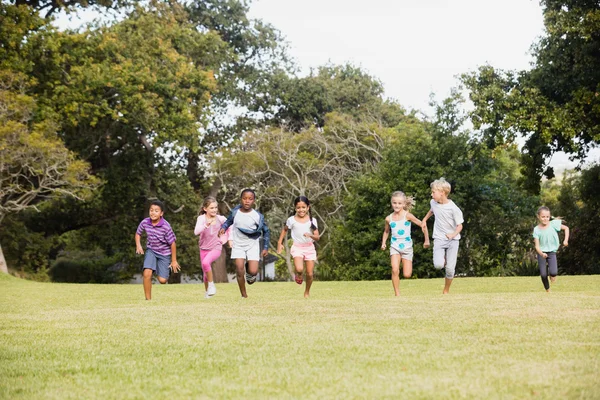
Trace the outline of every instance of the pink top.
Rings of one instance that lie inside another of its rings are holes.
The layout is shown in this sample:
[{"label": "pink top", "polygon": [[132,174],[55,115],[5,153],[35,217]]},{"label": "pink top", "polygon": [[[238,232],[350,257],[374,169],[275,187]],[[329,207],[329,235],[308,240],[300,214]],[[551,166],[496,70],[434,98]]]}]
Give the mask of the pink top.
[{"label": "pink top", "polygon": [[217,215],[217,221],[206,228],[206,214],[203,214],[198,217],[194,231],[195,235],[199,236],[199,248],[203,250],[210,250],[222,247],[229,239],[230,228],[220,237],[218,237],[218,233],[221,228],[221,226],[226,220],[225,216]]}]

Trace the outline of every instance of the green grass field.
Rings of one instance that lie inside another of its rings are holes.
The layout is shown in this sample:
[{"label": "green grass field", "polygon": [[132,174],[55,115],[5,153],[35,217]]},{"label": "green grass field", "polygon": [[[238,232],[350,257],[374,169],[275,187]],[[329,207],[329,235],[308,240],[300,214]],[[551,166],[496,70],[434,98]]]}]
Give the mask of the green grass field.
[{"label": "green grass field", "polygon": [[401,281],[401,297],[393,298],[391,282],[315,282],[310,300],[303,299],[303,289],[294,283],[258,283],[248,288],[249,299],[241,299],[236,284],[220,284],[216,298],[204,299],[201,285],[154,285],[152,302],[144,301],[142,285],[80,285],[35,283],[1,275],[0,280],[0,397],[4,399],[206,399],[269,398],[360,399],[385,398],[600,399],[600,276],[559,277],[550,294],[544,291],[539,277],[491,278],[456,278],[450,295],[442,296],[443,279]]}]

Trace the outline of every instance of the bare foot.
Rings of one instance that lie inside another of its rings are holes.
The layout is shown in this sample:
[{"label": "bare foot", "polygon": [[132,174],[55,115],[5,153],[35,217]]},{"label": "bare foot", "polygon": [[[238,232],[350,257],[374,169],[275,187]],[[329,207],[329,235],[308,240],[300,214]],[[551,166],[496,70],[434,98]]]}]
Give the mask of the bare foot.
[{"label": "bare foot", "polygon": [[552,277],[554,276],[550,276],[550,281],[553,283],[555,283],[556,280],[556,276]]},{"label": "bare foot", "polygon": [[304,293],[304,298],[309,298],[309,293]]}]

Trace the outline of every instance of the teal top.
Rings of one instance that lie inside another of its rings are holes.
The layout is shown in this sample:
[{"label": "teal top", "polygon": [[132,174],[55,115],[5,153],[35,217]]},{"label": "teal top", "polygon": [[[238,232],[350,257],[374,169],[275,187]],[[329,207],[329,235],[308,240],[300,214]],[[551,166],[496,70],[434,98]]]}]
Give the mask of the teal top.
[{"label": "teal top", "polygon": [[539,240],[540,246],[540,250],[543,252],[556,252],[560,246],[560,242],[559,238],[558,233],[561,229],[562,221],[559,219],[555,219],[550,222],[549,226],[545,229],[540,229],[539,226],[536,226],[533,231],[533,237]]}]

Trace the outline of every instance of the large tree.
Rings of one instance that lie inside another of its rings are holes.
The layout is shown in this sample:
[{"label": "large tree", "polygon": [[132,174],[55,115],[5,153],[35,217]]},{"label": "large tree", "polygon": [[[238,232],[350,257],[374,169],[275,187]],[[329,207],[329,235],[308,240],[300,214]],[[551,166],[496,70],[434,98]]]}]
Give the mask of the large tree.
[{"label": "large tree", "polygon": [[[74,153],[66,149],[56,132],[57,125],[50,120],[33,123],[32,116],[35,111],[35,101],[27,95],[28,77],[17,72],[3,71],[0,74],[0,227],[6,215],[30,209],[38,210],[41,203],[62,197],[69,197],[79,200],[90,197],[92,191],[100,182],[89,174],[89,165],[78,159]],[[8,273],[7,264],[0,244],[0,272]]]},{"label": "large tree", "polygon": [[521,137],[526,140],[523,150],[523,162],[526,186],[537,194],[541,175],[554,176],[552,168],[548,166],[551,155],[557,151],[565,151],[575,159],[583,161],[590,148],[600,143],[600,2],[585,0],[543,0],[545,35],[532,47],[535,60],[532,70],[526,71],[501,71],[489,66],[482,67],[476,72],[464,75],[462,79],[470,91],[470,97],[475,106],[472,115],[473,126],[480,129],[488,146],[494,147]]}]

